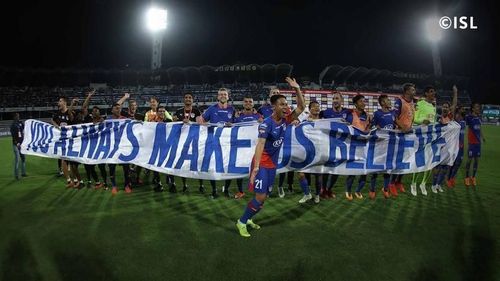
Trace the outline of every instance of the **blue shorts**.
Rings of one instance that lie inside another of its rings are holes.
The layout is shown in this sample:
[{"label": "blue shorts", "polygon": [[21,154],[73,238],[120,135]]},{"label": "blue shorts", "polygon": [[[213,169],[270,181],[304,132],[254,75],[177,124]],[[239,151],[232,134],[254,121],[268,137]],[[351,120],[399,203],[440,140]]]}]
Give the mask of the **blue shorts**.
[{"label": "blue shorts", "polygon": [[468,149],[468,157],[471,158],[476,157],[480,157],[481,155],[481,144],[469,144]]},{"label": "blue shorts", "polygon": [[256,193],[261,193],[268,194],[271,189],[272,185],[273,185],[276,174],[276,168],[266,168],[260,167],[255,179],[254,183],[249,183],[249,189],[250,191],[254,191]]}]

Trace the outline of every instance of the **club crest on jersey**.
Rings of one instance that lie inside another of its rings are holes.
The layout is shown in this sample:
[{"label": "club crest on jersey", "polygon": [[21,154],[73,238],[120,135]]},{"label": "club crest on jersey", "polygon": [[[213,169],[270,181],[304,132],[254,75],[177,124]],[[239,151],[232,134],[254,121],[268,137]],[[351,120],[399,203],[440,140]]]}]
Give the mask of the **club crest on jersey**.
[{"label": "club crest on jersey", "polygon": [[232,113],[230,112],[228,112],[227,115],[228,118],[231,118],[232,117]]}]

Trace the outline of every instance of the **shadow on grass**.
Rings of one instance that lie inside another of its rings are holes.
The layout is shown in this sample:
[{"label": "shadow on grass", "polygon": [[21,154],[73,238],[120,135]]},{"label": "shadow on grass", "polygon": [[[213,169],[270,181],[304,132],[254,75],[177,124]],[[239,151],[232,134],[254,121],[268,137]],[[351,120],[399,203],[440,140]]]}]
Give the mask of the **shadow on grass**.
[{"label": "shadow on grass", "polygon": [[[467,227],[463,222],[463,214],[462,210],[457,210],[453,213],[460,218],[450,218],[450,221],[456,222],[457,226],[456,230],[453,234],[453,247],[450,256],[454,259],[456,266],[456,271],[462,280],[477,280],[482,281],[497,280],[495,263],[497,258],[496,251],[496,241],[492,236],[488,214],[485,210],[480,197],[475,190],[467,190],[466,198],[468,203],[465,208],[469,208],[472,224]],[[424,262],[412,280],[433,280],[440,279],[440,266],[436,263],[432,266]],[[454,194],[452,200],[457,200]]]},{"label": "shadow on grass", "polygon": [[54,252],[54,261],[58,269],[61,279],[66,280],[117,280],[110,269],[105,266],[110,264],[102,259],[98,251],[94,249],[90,249],[87,247],[84,255],[73,251],[69,247],[69,251],[59,252]]},{"label": "shadow on grass", "polygon": [[[269,217],[271,216],[264,216],[259,219],[259,224],[267,226],[271,226],[278,225],[299,219],[301,217],[312,208],[314,208],[314,206],[309,204],[305,204],[303,205],[298,205],[295,207],[289,209],[277,216]],[[283,217],[286,217],[287,220],[284,220]],[[232,230],[233,232],[233,228],[231,228]]]},{"label": "shadow on grass", "polygon": [[18,235],[9,242],[6,249],[6,254],[2,262],[2,280],[43,280],[40,274],[37,270],[37,264],[34,256],[30,249],[29,243],[26,239],[19,235]]},{"label": "shadow on grass", "polygon": [[6,184],[2,184],[0,188],[4,188],[8,187],[17,183],[20,183],[21,181],[13,179],[11,180],[10,181],[5,183]]},{"label": "shadow on grass", "polygon": [[[496,242],[491,234],[489,217],[483,206],[482,201],[476,190],[472,190],[466,194],[471,203],[472,201],[472,212],[471,214],[473,223],[469,228],[470,244],[470,249],[468,253],[464,251],[463,242],[459,235],[455,240],[456,241],[454,253],[461,254],[459,258],[460,263],[460,267],[462,271],[463,280],[495,280],[495,268],[494,264],[496,257]],[[464,237],[461,233],[457,233],[463,237]]]}]

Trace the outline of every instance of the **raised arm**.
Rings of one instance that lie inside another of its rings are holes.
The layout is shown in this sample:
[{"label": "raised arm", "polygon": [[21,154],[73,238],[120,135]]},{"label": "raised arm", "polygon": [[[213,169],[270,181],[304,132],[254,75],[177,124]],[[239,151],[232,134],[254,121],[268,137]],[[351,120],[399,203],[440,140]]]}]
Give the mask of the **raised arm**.
[{"label": "raised arm", "polygon": [[68,112],[69,118],[72,122],[73,121],[75,116],[74,115],[74,108],[77,103],[78,103],[78,99],[74,98],[71,103],[68,109]]},{"label": "raised arm", "polygon": [[82,106],[82,110],[83,116],[87,116],[88,114],[88,106],[90,102],[91,97],[92,97],[95,92],[95,89],[92,89],[87,95],[86,99],[85,99],[83,104]]},{"label": "raised arm", "polygon": [[286,81],[289,85],[291,87],[295,90],[296,94],[297,107],[293,112],[293,118],[295,119],[304,111],[305,107],[305,100],[300,88],[299,84],[296,82],[295,78],[286,77]]},{"label": "raised arm", "polygon": [[128,93],[124,93],[124,96],[117,101],[117,105],[118,104],[121,106],[130,96],[130,94]]},{"label": "raised arm", "polygon": [[455,110],[457,106],[458,100],[458,90],[456,86],[457,85],[453,85],[453,95],[452,102],[450,108],[450,112],[455,113]]}]

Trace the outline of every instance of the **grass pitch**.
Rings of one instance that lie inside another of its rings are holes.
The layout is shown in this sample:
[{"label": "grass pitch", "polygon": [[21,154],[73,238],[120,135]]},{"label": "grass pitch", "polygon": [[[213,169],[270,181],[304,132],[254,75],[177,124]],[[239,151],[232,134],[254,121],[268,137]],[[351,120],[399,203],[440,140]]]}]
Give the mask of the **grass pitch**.
[{"label": "grass pitch", "polygon": [[[0,228],[0,280],[283,280],[500,280],[498,246],[500,235],[500,170],[497,165],[500,158],[500,127],[483,126],[487,142],[483,145],[476,191],[463,186],[463,169],[459,172],[456,188],[441,194],[430,193],[427,197],[402,194],[396,199],[385,200],[380,193],[375,201],[367,199],[348,202],[342,197],[343,177],[336,186],[337,199],[302,205],[297,203],[301,196],[297,181],[295,187],[296,193],[283,199],[271,198],[254,220],[262,226],[261,230],[251,231],[252,237],[246,240],[238,235],[234,223],[241,214],[248,200],[211,199],[197,193],[197,181],[190,181],[191,194],[153,193],[150,184],[135,188],[132,194],[120,193],[112,198],[110,191],[103,191],[66,189],[62,178],[56,177],[57,160],[27,156],[27,177],[15,182],[13,175],[13,156],[10,138],[0,139]],[[121,180],[121,168],[116,169]],[[182,183],[177,179],[178,189]]]}]

